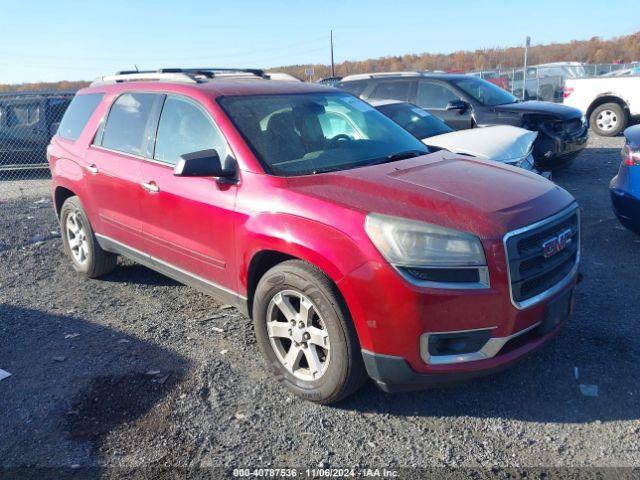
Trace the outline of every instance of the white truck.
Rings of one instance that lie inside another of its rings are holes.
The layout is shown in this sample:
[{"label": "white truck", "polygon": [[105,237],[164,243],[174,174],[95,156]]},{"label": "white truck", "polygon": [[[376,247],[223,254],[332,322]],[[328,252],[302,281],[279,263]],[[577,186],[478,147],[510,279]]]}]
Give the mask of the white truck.
[{"label": "white truck", "polygon": [[640,115],[640,76],[601,77],[566,79],[563,95],[563,104],[580,109],[589,120],[589,124],[594,132],[603,136],[615,136],[625,129],[632,117]]}]

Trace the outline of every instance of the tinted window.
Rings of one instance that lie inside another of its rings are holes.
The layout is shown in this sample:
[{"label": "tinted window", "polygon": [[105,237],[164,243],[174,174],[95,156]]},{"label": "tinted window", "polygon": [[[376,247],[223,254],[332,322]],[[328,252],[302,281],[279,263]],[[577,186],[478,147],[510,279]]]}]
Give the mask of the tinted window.
[{"label": "tinted window", "polygon": [[[346,93],[322,93],[238,96],[219,99],[220,104],[261,160],[267,172],[285,176],[314,174],[364,166],[394,160],[389,158],[401,152],[410,156],[429,152],[426,146],[385,116],[366,103]],[[332,117],[327,114],[334,114],[334,123],[330,123]],[[336,121],[335,115],[340,116],[342,121]]]},{"label": "tinted window", "polygon": [[408,98],[411,82],[407,81],[385,81],[378,84],[369,98],[376,99],[407,100]]},{"label": "tinted window", "polygon": [[[456,86],[462,90],[477,101],[484,105],[493,106],[514,103],[518,99],[501,88],[491,83],[484,80],[469,77],[468,79],[453,80]],[[526,83],[529,85],[530,81]]]},{"label": "tinted window", "polygon": [[177,163],[181,155],[209,149],[215,149],[221,159],[225,158],[227,150],[226,142],[201,107],[187,100],[170,96],[165,100],[158,128],[154,159],[173,164]]},{"label": "tinted window", "polygon": [[157,95],[148,93],[125,93],[118,98],[111,108],[102,136],[102,146],[129,154],[144,155],[144,148],[148,139],[145,135],[151,112]]},{"label": "tinted window", "polygon": [[104,94],[93,93],[91,94],[76,95],[71,102],[64,115],[58,129],[58,135],[71,140],[75,140],[79,137],[91,116],[102,99]]},{"label": "tinted window", "polygon": [[435,109],[445,109],[446,105],[451,101],[459,99],[458,95],[442,84],[428,81],[419,81],[416,97],[416,104],[421,107]]},{"label": "tinted window", "polygon": [[7,126],[30,126],[35,124],[39,121],[40,111],[39,103],[32,104],[27,104],[12,106],[9,107],[7,111]]},{"label": "tinted window", "polygon": [[367,81],[349,81],[345,82],[338,82],[335,86],[340,89],[348,92],[356,96],[360,96],[365,89],[367,85]]}]

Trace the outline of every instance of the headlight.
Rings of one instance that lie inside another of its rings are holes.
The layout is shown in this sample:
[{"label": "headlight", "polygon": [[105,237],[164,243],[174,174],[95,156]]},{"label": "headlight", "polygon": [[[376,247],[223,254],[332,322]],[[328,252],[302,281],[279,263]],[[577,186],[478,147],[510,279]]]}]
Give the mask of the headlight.
[{"label": "headlight", "polygon": [[380,252],[390,263],[396,266],[429,267],[452,267],[485,266],[486,262],[484,252],[479,239],[471,234],[450,229],[431,224],[378,214],[372,213],[366,217],[365,229],[369,237]]},{"label": "headlight", "polygon": [[584,126],[587,126],[588,124],[588,120],[586,116],[587,115],[582,115],[581,117],[581,121]]}]

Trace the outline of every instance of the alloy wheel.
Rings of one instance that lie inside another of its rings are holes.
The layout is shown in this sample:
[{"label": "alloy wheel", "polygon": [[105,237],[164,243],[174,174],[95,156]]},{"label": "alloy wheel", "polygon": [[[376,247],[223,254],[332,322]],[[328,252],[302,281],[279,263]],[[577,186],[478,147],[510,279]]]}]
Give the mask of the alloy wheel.
[{"label": "alloy wheel", "polygon": [[292,290],[285,290],[275,294],[268,305],[267,314],[267,331],[271,346],[281,364],[295,377],[305,381],[312,381],[317,380],[326,372],[330,359],[330,340],[326,325],[314,303],[306,296],[300,292]]},{"label": "alloy wheel", "polygon": [[68,244],[73,258],[79,265],[83,265],[88,261],[89,247],[86,231],[81,221],[77,212],[71,212],[67,217],[65,226]]}]

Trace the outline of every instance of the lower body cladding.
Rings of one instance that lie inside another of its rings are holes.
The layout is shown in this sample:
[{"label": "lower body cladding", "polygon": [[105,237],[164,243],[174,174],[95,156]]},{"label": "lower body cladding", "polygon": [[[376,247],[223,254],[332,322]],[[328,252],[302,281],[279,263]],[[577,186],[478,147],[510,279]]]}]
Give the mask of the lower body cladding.
[{"label": "lower body cladding", "polygon": [[554,170],[568,167],[579,154],[586,147],[588,138],[588,129],[584,128],[579,134],[573,135],[550,134],[541,131],[534,143],[534,149],[533,153],[536,167],[541,170]]}]

